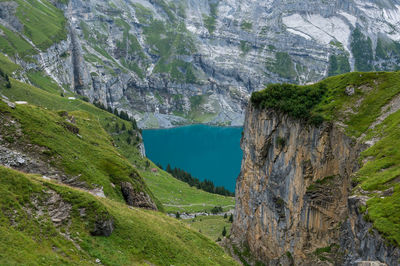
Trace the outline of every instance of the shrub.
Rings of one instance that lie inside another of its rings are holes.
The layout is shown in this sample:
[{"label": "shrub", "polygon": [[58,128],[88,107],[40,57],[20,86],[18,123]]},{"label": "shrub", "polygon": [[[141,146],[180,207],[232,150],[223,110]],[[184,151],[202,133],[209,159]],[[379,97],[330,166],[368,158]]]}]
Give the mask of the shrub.
[{"label": "shrub", "polygon": [[276,145],[277,144],[279,148],[283,148],[285,146],[286,142],[286,140],[282,137],[278,137],[276,141]]},{"label": "shrub", "polygon": [[317,124],[322,122],[323,120],[322,116],[312,114],[311,111],[321,100],[326,90],[326,86],[322,83],[315,86],[301,86],[289,84],[272,84],[262,91],[254,92],[251,97],[251,102],[256,108],[263,109],[263,108],[276,110],[287,114],[291,117],[304,120],[308,122]]},{"label": "shrub", "polygon": [[221,206],[215,206],[211,211],[211,213],[215,214],[223,212],[223,210]]}]

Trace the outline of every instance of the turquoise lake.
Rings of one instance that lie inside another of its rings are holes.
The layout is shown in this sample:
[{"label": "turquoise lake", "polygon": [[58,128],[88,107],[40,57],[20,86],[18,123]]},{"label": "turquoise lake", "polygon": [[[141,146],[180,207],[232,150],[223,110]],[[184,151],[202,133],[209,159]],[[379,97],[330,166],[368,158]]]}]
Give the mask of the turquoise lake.
[{"label": "turquoise lake", "polygon": [[146,152],[146,156],[151,159],[154,163],[160,163],[165,170],[168,163],[173,167],[177,167],[189,172],[192,176],[202,180],[207,179],[213,181],[216,186],[223,186],[229,190],[234,192],[236,179],[239,174],[241,165],[242,153],[240,147],[240,143],[242,128],[236,127],[221,127],[202,125],[192,125],[168,129],[143,130],[143,136]]}]

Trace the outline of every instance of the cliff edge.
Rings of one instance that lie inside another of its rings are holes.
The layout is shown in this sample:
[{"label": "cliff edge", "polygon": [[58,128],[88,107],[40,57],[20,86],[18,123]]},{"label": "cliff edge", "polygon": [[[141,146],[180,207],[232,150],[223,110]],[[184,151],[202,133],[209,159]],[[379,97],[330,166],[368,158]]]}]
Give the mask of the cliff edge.
[{"label": "cliff edge", "polygon": [[[365,261],[398,265],[400,255],[397,213],[399,209],[395,202],[398,195],[399,143],[398,138],[400,117],[399,104],[398,73],[353,73],[328,79],[310,86],[272,85],[263,91],[254,93],[247,111],[241,145],[244,153],[241,170],[236,186],[236,206],[231,238],[232,242],[243,254],[251,253],[253,260],[269,265],[360,265]],[[244,256],[240,257],[248,262],[252,261]]]}]

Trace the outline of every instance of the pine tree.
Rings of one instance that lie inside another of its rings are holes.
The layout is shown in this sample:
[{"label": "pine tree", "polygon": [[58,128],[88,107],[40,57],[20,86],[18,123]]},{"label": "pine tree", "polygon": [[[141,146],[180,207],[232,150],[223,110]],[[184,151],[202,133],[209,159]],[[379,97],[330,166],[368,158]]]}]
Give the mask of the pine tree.
[{"label": "pine tree", "polygon": [[233,220],[233,214],[231,214],[229,218],[229,222],[231,222],[232,224]]},{"label": "pine tree", "polygon": [[227,217],[227,213],[224,214],[224,219],[228,218]]},{"label": "pine tree", "polygon": [[132,126],[135,131],[138,127],[137,126],[136,120],[134,118],[132,121]]},{"label": "pine tree", "polygon": [[119,126],[118,122],[117,124],[116,122],[115,128],[116,132],[119,132],[120,131]]},{"label": "pine tree", "polygon": [[226,232],[226,228],[225,225],[222,232],[222,236],[226,236],[227,230]]},{"label": "pine tree", "polygon": [[168,173],[172,173],[172,170],[170,164],[168,164],[166,168],[166,170]]},{"label": "pine tree", "polygon": [[125,123],[123,123],[122,128],[123,131],[127,130],[126,129]]}]

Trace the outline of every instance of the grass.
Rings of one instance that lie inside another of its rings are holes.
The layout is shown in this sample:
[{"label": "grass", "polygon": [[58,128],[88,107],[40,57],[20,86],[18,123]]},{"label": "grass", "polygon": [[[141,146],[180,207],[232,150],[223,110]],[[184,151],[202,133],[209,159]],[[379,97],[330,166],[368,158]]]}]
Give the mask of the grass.
[{"label": "grass", "polygon": [[218,8],[218,2],[214,3],[210,3],[209,1],[209,7],[210,11],[209,15],[203,14],[203,20],[205,28],[207,28],[208,31],[210,35],[212,35],[216,28],[216,23]]},{"label": "grass", "polygon": [[[8,57],[1,53],[0,54],[0,70],[4,73],[8,74],[10,76],[15,72],[22,69],[21,68],[19,65],[18,65],[12,62]],[[0,41],[1,43],[1,39]]]},{"label": "grass", "polygon": [[[400,147],[400,111],[388,116],[384,121],[368,134],[368,138],[379,137],[380,139],[377,143],[362,153],[360,159],[372,158],[360,169],[356,176],[359,186],[365,190],[370,191],[372,197],[367,203],[367,219],[373,222],[374,227],[380,232],[393,244],[400,246],[400,185],[398,180],[400,176],[400,151],[398,147]],[[393,187],[393,195],[381,197],[379,194],[373,193],[376,191],[383,191]]]},{"label": "grass", "polygon": [[[325,121],[338,121],[343,122],[346,126],[346,132],[349,136],[358,137],[363,133],[367,131],[368,127],[377,119],[381,112],[381,108],[400,92],[400,77],[399,72],[371,72],[367,73],[353,72],[333,77],[328,78],[312,85],[299,86],[293,85],[272,85],[268,88],[259,92],[253,93],[252,98],[252,102],[261,103],[260,108],[270,108],[282,111],[296,117],[291,111],[294,107],[298,106],[311,115],[317,115],[322,116]],[[293,86],[306,93],[298,93],[291,95],[285,99],[280,98],[282,93],[288,93],[285,89],[293,89]],[[350,96],[345,93],[347,87],[351,87],[355,88],[355,93]],[[268,103],[263,107],[262,101],[269,99],[269,97],[276,99],[275,103]],[[289,103],[292,104],[293,101],[297,103],[293,106],[289,106],[287,111],[284,107]],[[323,87],[323,93],[322,97],[315,97],[319,92]],[[313,104],[307,105],[307,101],[311,101]],[[355,105],[359,105],[356,109]]]},{"label": "grass", "polygon": [[266,66],[268,70],[279,75],[281,77],[286,79],[293,80],[296,76],[296,72],[295,67],[290,55],[288,53],[284,52],[276,52],[275,55],[275,60],[272,62],[266,62]]},{"label": "grass", "polygon": [[[0,203],[2,211],[0,215],[0,264],[18,264],[59,265],[96,264],[96,259],[100,260],[103,265],[140,264],[149,263],[159,265],[229,265],[236,264],[234,260],[226,255],[222,248],[206,237],[190,228],[180,221],[157,212],[132,208],[109,199],[97,198],[87,193],[45,180],[36,176],[23,174],[0,166],[0,186],[1,196]],[[42,216],[29,214],[37,213],[30,200],[34,196],[40,204],[44,203],[50,189],[60,195],[62,200],[72,206],[68,221],[57,226],[52,223],[45,208]],[[113,219],[115,228],[110,237],[94,237],[89,233],[99,212],[108,217]],[[82,207],[86,209],[86,216],[82,217],[79,211]],[[61,234],[67,232],[71,241]]]},{"label": "grass", "polygon": [[28,61],[32,61],[32,59],[27,57],[37,53],[36,52],[32,46],[17,33],[14,32],[1,25],[0,24],[0,29],[3,33],[3,34],[0,38],[0,50],[4,53],[11,57],[16,57],[17,55],[23,58]]},{"label": "grass", "polygon": [[[8,113],[21,124],[24,135],[22,139],[18,139],[18,143],[31,143],[47,148],[44,154],[36,154],[70,176],[79,176],[78,180],[86,183],[88,188],[101,187],[104,189],[104,193],[109,197],[118,200],[122,200],[122,196],[118,185],[123,181],[128,181],[134,184],[135,188],[140,191],[147,191],[146,187],[138,174],[128,161],[119,154],[112,144],[112,140],[93,115],[80,111],[69,112],[69,116],[73,116],[76,121],[76,125],[66,122],[66,118],[53,111],[46,110],[42,108],[30,105],[20,105],[16,109],[12,110],[3,103],[0,103],[0,110],[3,114]],[[67,129],[66,125],[79,128],[79,137]],[[111,183],[116,184],[114,189]]]},{"label": "grass", "polygon": [[249,32],[251,31],[253,26],[251,22],[246,21],[242,21],[241,25],[240,26],[242,30],[249,31]]},{"label": "grass", "polygon": [[[152,193],[164,204],[169,204],[175,206],[165,206],[165,210],[171,212],[179,211],[182,212],[190,212],[210,210],[215,206],[229,206],[224,209],[233,208],[234,202],[234,198],[221,196],[205,192],[191,187],[185,183],[180,181],[163,171],[155,174],[150,171],[150,167],[155,167],[153,163],[149,164],[147,158],[142,158],[137,148],[137,143],[135,137],[131,137],[128,132],[132,124],[81,100],[71,100],[35,87],[13,80],[12,81],[12,89],[1,89],[0,92],[10,98],[10,100],[21,100],[26,101],[30,104],[39,106],[43,108],[31,106],[31,110],[38,110],[46,116],[53,113],[50,110],[58,111],[63,110],[75,115],[81,122],[84,128],[89,126],[88,124],[93,124],[87,131],[95,129],[96,132],[108,133],[111,137],[116,146],[116,151],[128,160],[136,169],[140,169],[140,175],[143,176]],[[93,146],[92,142],[99,144],[95,134],[94,136],[88,136],[88,140],[82,144],[82,153],[84,150],[85,145],[89,147]],[[98,152],[88,156],[87,159],[92,158],[103,158],[101,154],[104,146],[95,146]],[[104,173],[100,175],[103,179],[102,184],[105,191],[110,189],[110,185]],[[124,122],[126,130],[115,131],[115,126],[118,122],[120,130]],[[84,141],[74,136],[72,141],[80,143]],[[135,143],[130,144],[126,141],[130,136]],[[111,149],[104,138],[103,145],[107,144],[107,149]],[[65,131],[59,126],[55,125],[55,129]],[[107,167],[113,168],[119,164],[113,164]],[[33,116],[40,120],[40,114]],[[93,179],[96,175],[88,173]],[[43,142],[48,141],[43,136]],[[38,126],[37,132],[42,129]],[[121,164],[123,160],[118,158]],[[65,140],[60,139],[58,141],[62,142]],[[52,115],[58,119],[57,115]],[[30,112],[27,110],[26,115]],[[90,118],[90,122],[86,120]],[[72,162],[76,161],[71,159]]]},{"label": "grass", "polygon": [[[12,89],[1,88],[0,92],[13,100],[26,100],[29,105],[19,105],[13,110],[0,101],[0,113],[20,123],[24,135],[13,137],[12,142],[19,145],[31,143],[46,147],[45,151],[36,155],[47,160],[54,166],[71,175],[81,175],[80,179],[87,182],[90,187],[102,187],[108,199],[99,199],[85,192],[45,180],[38,176],[22,174],[0,166],[0,190],[1,194],[0,237],[8,239],[0,244],[0,263],[23,264],[34,262],[41,264],[94,264],[97,257],[104,264],[142,264],[146,262],[157,264],[191,265],[230,264],[235,263],[213,241],[199,233],[192,230],[182,222],[161,213],[128,208],[124,202],[118,186],[112,188],[111,183],[117,184],[123,180],[132,182],[136,188],[152,195],[157,194],[154,198],[158,204],[159,209],[163,208],[156,197],[162,198],[162,202],[175,206],[166,206],[166,211],[192,211],[210,210],[216,206],[225,206],[225,210],[234,206],[234,199],[204,192],[175,179],[165,172],[152,173],[150,169],[155,166],[145,158],[141,157],[135,143],[131,145],[125,140],[130,136],[131,124],[82,100],[69,100],[50,87],[51,83],[40,73],[30,73],[45,90],[11,79]],[[30,205],[32,195],[43,198],[47,189],[55,190],[66,201],[72,205],[71,222],[56,228],[46,215],[39,219],[29,217],[23,206]],[[97,216],[112,217],[115,223],[115,229],[111,237],[91,237],[90,231]],[[66,129],[65,125],[71,125],[62,114],[66,112],[74,118],[80,137]],[[62,236],[59,232],[68,232],[72,239],[80,245],[81,249],[75,248],[70,241]],[[15,128],[9,128],[3,123],[0,127],[2,134],[15,132]],[[78,215],[80,208],[88,209],[87,215],[84,219]],[[19,226],[8,228],[11,221],[16,221]],[[146,178],[147,186],[142,181],[141,175]]]},{"label": "grass", "polygon": [[51,93],[57,94],[61,94],[62,90],[55,81],[50,78],[43,73],[44,72],[34,71],[30,71],[26,73],[30,81],[33,85]]},{"label": "grass", "polygon": [[226,228],[227,234],[228,236],[232,225],[233,224],[228,221],[229,217],[225,218],[222,216],[214,215],[210,215],[212,216],[199,216],[193,219],[182,220],[187,224],[189,224],[191,228],[196,230],[204,234],[210,238],[215,241],[219,238],[223,239],[222,232],[224,227]]},{"label": "grass", "polygon": [[240,43],[240,49],[242,52],[242,56],[246,55],[251,49],[251,44],[249,42],[241,40]]},{"label": "grass", "polygon": [[[90,104],[80,100],[69,100],[65,98],[17,81],[12,80],[12,89],[2,89],[1,92],[12,100],[26,100],[30,105],[20,105],[15,109],[11,109],[1,102],[0,107],[1,113],[8,113],[21,124],[25,138],[18,140],[27,143],[33,143],[47,148],[46,154],[41,154],[45,159],[51,161],[54,166],[61,169],[71,176],[80,175],[79,180],[86,182],[89,188],[98,187],[103,187],[104,193],[110,198],[122,200],[122,196],[119,187],[120,181],[130,181],[136,189],[146,191],[151,195],[137,171],[113,144],[121,143],[121,147],[126,141],[125,135],[129,132],[115,132],[115,124],[124,125],[127,130],[133,126],[128,122],[124,121],[105,111],[99,109]],[[60,116],[59,110],[68,112],[69,117],[73,116],[76,121],[75,125],[70,124],[65,117]],[[139,152],[135,146],[130,146],[130,157],[140,157]],[[79,137],[66,129],[68,125],[79,128]],[[114,189],[111,183],[116,184]]]},{"label": "grass", "polygon": [[21,23],[24,25],[23,33],[30,38],[35,45],[41,50],[45,50],[55,43],[60,41],[66,39],[67,35],[66,24],[66,20],[62,11],[54,6],[50,1],[44,0],[39,1],[35,0],[15,0],[18,4],[16,15]]},{"label": "grass", "polygon": [[210,212],[213,207],[218,206],[222,206],[224,210],[234,209],[235,201],[233,197],[228,197],[210,193],[200,190],[174,178],[165,171],[159,170],[156,174],[149,171],[141,171],[140,173],[144,178],[150,189],[162,203],[166,212],[172,213],[179,212],[187,212],[191,213],[196,212],[206,211]]},{"label": "grass", "polygon": [[143,32],[146,37],[147,42],[151,48],[151,53],[152,53],[160,57],[154,69],[154,72],[169,73],[171,78],[175,81],[190,83],[195,83],[196,81],[195,71],[191,63],[185,62],[176,57],[180,55],[192,55],[196,50],[193,40],[186,28],[184,23],[180,23],[176,25],[167,24],[162,21],[157,20],[153,20],[148,26],[144,27]]}]

